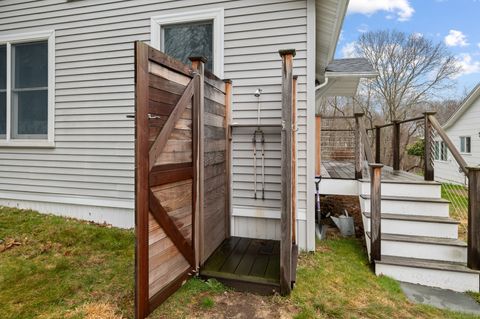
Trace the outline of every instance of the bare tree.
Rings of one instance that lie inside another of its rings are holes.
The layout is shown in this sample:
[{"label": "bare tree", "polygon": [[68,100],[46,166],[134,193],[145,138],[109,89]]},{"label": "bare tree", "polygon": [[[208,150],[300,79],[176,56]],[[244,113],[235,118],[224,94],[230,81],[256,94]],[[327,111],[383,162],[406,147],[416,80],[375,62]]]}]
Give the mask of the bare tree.
[{"label": "bare tree", "polygon": [[[431,101],[438,99],[439,93],[444,94],[446,90],[453,88],[455,84],[454,77],[460,70],[454,56],[450,53],[442,42],[437,43],[417,34],[409,34],[393,30],[368,32],[361,35],[356,44],[356,54],[367,58],[379,74],[375,79],[363,81],[354,100],[357,108],[362,109],[371,125],[388,123],[395,120],[402,120],[419,115],[432,105]],[[414,137],[418,136],[421,129],[414,123],[401,126],[401,147],[404,151]],[[391,133],[386,129],[383,134],[383,158],[388,164],[391,160]],[[401,159],[407,153],[401,152]]]},{"label": "bare tree", "polygon": [[382,98],[377,100],[375,104],[368,107],[380,108],[385,121],[402,120],[417,114],[418,106],[433,99],[441,92],[454,86],[453,77],[460,71],[455,59],[446,48],[442,42],[437,43],[416,34],[408,34],[394,30],[392,31],[382,31],[368,32],[361,35],[357,43],[357,50],[359,54],[367,58],[379,73],[378,77],[371,81],[371,89],[376,96]]}]

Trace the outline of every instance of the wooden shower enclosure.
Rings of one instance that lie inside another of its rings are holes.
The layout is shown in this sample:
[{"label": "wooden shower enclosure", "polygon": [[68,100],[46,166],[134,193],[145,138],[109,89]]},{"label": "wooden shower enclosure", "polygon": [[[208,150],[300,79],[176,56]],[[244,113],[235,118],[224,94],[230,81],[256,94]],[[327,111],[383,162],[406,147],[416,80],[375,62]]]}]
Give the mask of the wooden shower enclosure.
[{"label": "wooden shower enclosure", "polygon": [[[229,124],[231,100],[231,82],[221,80],[204,69],[205,59],[191,57],[192,65],[188,66],[141,42],[135,42],[135,83],[136,89],[135,124],[135,202],[136,236],[135,285],[136,318],[145,318],[183,284],[190,276],[200,273],[210,257],[221,252],[230,240],[230,152]],[[288,286],[286,293],[290,292],[292,263],[291,208],[284,212],[291,217],[285,219],[280,246],[279,274],[278,283],[282,277]],[[288,234],[285,243],[283,239],[283,231]],[[284,168],[291,173],[291,165]]]}]

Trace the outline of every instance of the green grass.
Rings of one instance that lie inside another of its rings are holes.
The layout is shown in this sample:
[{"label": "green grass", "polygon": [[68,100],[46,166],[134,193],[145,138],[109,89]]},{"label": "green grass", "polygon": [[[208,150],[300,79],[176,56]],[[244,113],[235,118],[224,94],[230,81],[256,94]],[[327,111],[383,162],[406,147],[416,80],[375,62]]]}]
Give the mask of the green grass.
[{"label": "green grass", "polygon": [[449,211],[452,218],[460,222],[459,229],[459,238],[466,241],[467,228],[468,222],[468,189],[461,185],[452,184],[446,183],[441,184],[441,195],[443,199],[450,201],[450,207]]},{"label": "green grass", "polygon": [[[41,215],[34,212],[0,208],[0,237],[5,243],[14,240],[21,244],[0,253],[0,318],[133,318],[133,280],[134,236],[132,231],[125,231],[52,216]],[[236,311],[245,312],[260,309],[261,318],[277,317],[296,318],[470,318],[474,317],[410,303],[402,293],[397,282],[385,277],[376,277],[369,268],[364,249],[359,241],[354,239],[335,239],[318,243],[317,253],[300,254],[297,280],[297,284],[290,297],[271,296],[265,297],[231,291],[215,280],[204,281],[195,278],[190,280],[149,317],[150,319],[163,318],[191,318],[236,317]],[[475,298],[480,299],[479,294],[472,294]]]},{"label": "green grass", "polygon": [[21,244],[0,253],[0,318],[63,318],[67,317],[82,318],[84,310],[108,312],[113,312],[120,316],[131,317],[133,313],[134,232],[98,226],[59,217],[42,215],[34,212],[0,207],[0,238],[6,242],[15,240]]}]

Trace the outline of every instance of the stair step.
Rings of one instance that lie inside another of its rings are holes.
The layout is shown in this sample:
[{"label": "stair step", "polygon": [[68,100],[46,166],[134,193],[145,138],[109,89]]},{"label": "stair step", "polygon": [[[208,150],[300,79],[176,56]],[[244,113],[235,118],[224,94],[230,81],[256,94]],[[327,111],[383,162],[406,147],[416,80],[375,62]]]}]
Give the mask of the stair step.
[{"label": "stair step", "polygon": [[[398,235],[419,236],[425,237],[448,238],[454,239],[458,238],[458,226],[459,222],[447,217],[426,216],[420,215],[413,215],[395,214],[381,213],[382,223],[381,225],[382,233],[386,233]],[[371,214],[368,212],[364,212],[363,217],[364,227],[366,232],[370,232],[370,218]]]},{"label": "stair step", "polygon": [[[462,247],[467,247],[467,244],[463,241],[458,239],[448,238],[443,238],[423,236],[393,234],[389,234],[381,233],[381,240],[392,241],[405,242],[412,243],[429,244],[442,245]],[[367,232],[367,235],[370,239],[370,232]]]},{"label": "stair step", "polygon": [[452,262],[403,257],[391,256],[382,256],[382,260],[375,262],[376,275],[385,275],[393,278],[397,280],[407,282],[457,291],[463,292],[466,291],[479,291],[480,286],[479,284],[480,272],[467,268],[465,263]]},{"label": "stair step", "polygon": [[376,264],[386,264],[403,266],[410,267],[440,270],[459,272],[478,274],[480,274],[480,271],[474,270],[467,267],[466,263],[453,262],[432,260],[426,259],[413,258],[393,256],[382,256],[382,261],[375,261]]},{"label": "stair step", "polygon": [[[382,180],[382,194],[385,196],[396,196],[420,198],[441,198],[441,184],[436,182],[412,181],[395,181],[397,180],[388,181]],[[360,194],[369,195],[371,190],[371,186],[370,181],[366,180],[362,180],[360,186]]]},{"label": "stair step", "polygon": [[[389,234],[382,233],[381,238],[381,247],[382,255],[426,259],[441,261],[447,261],[464,263],[467,259],[467,244],[460,240],[452,238],[443,238],[424,236]],[[370,232],[366,232],[367,240],[366,245],[369,253],[370,251]]]},{"label": "stair step", "polygon": [[[402,220],[408,221],[425,222],[439,223],[454,224],[459,224],[459,222],[449,217],[439,217],[433,216],[415,215],[395,214],[389,213],[381,213],[381,219]],[[368,218],[370,218],[371,214],[370,212],[364,212],[363,214]]]},{"label": "stair step", "polygon": [[[406,201],[410,202],[412,201],[417,202],[438,203],[444,203],[448,204],[451,202],[442,198],[421,197],[398,196],[381,196],[382,201],[383,200],[400,201]],[[370,195],[360,195],[361,198],[366,199],[370,199]]]},{"label": "stair step", "polygon": [[[382,210],[383,211],[395,214],[414,215],[434,216],[443,217],[449,217],[449,206],[450,202],[441,198],[419,197],[389,196],[382,196],[381,200]],[[363,211],[370,211],[370,195],[360,195],[360,200]]]}]

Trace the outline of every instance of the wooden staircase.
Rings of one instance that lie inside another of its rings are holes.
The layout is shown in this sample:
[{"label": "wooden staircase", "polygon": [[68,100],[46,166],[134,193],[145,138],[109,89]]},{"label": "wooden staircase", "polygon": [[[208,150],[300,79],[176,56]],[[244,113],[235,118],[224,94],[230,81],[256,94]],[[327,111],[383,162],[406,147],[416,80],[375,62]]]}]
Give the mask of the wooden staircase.
[{"label": "wooden staircase", "polygon": [[[381,181],[381,259],[375,261],[375,274],[388,276],[400,281],[418,284],[463,292],[480,290],[480,272],[467,268],[467,244],[458,239],[458,223],[449,217],[449,202],[441,198],[441,185],[435,182],[423,181],[414,182],[410,181]],[[370,219],[371,215],[370,180],[360,180],[359,192],[367,249],[370,257],[371,246]]]}]

